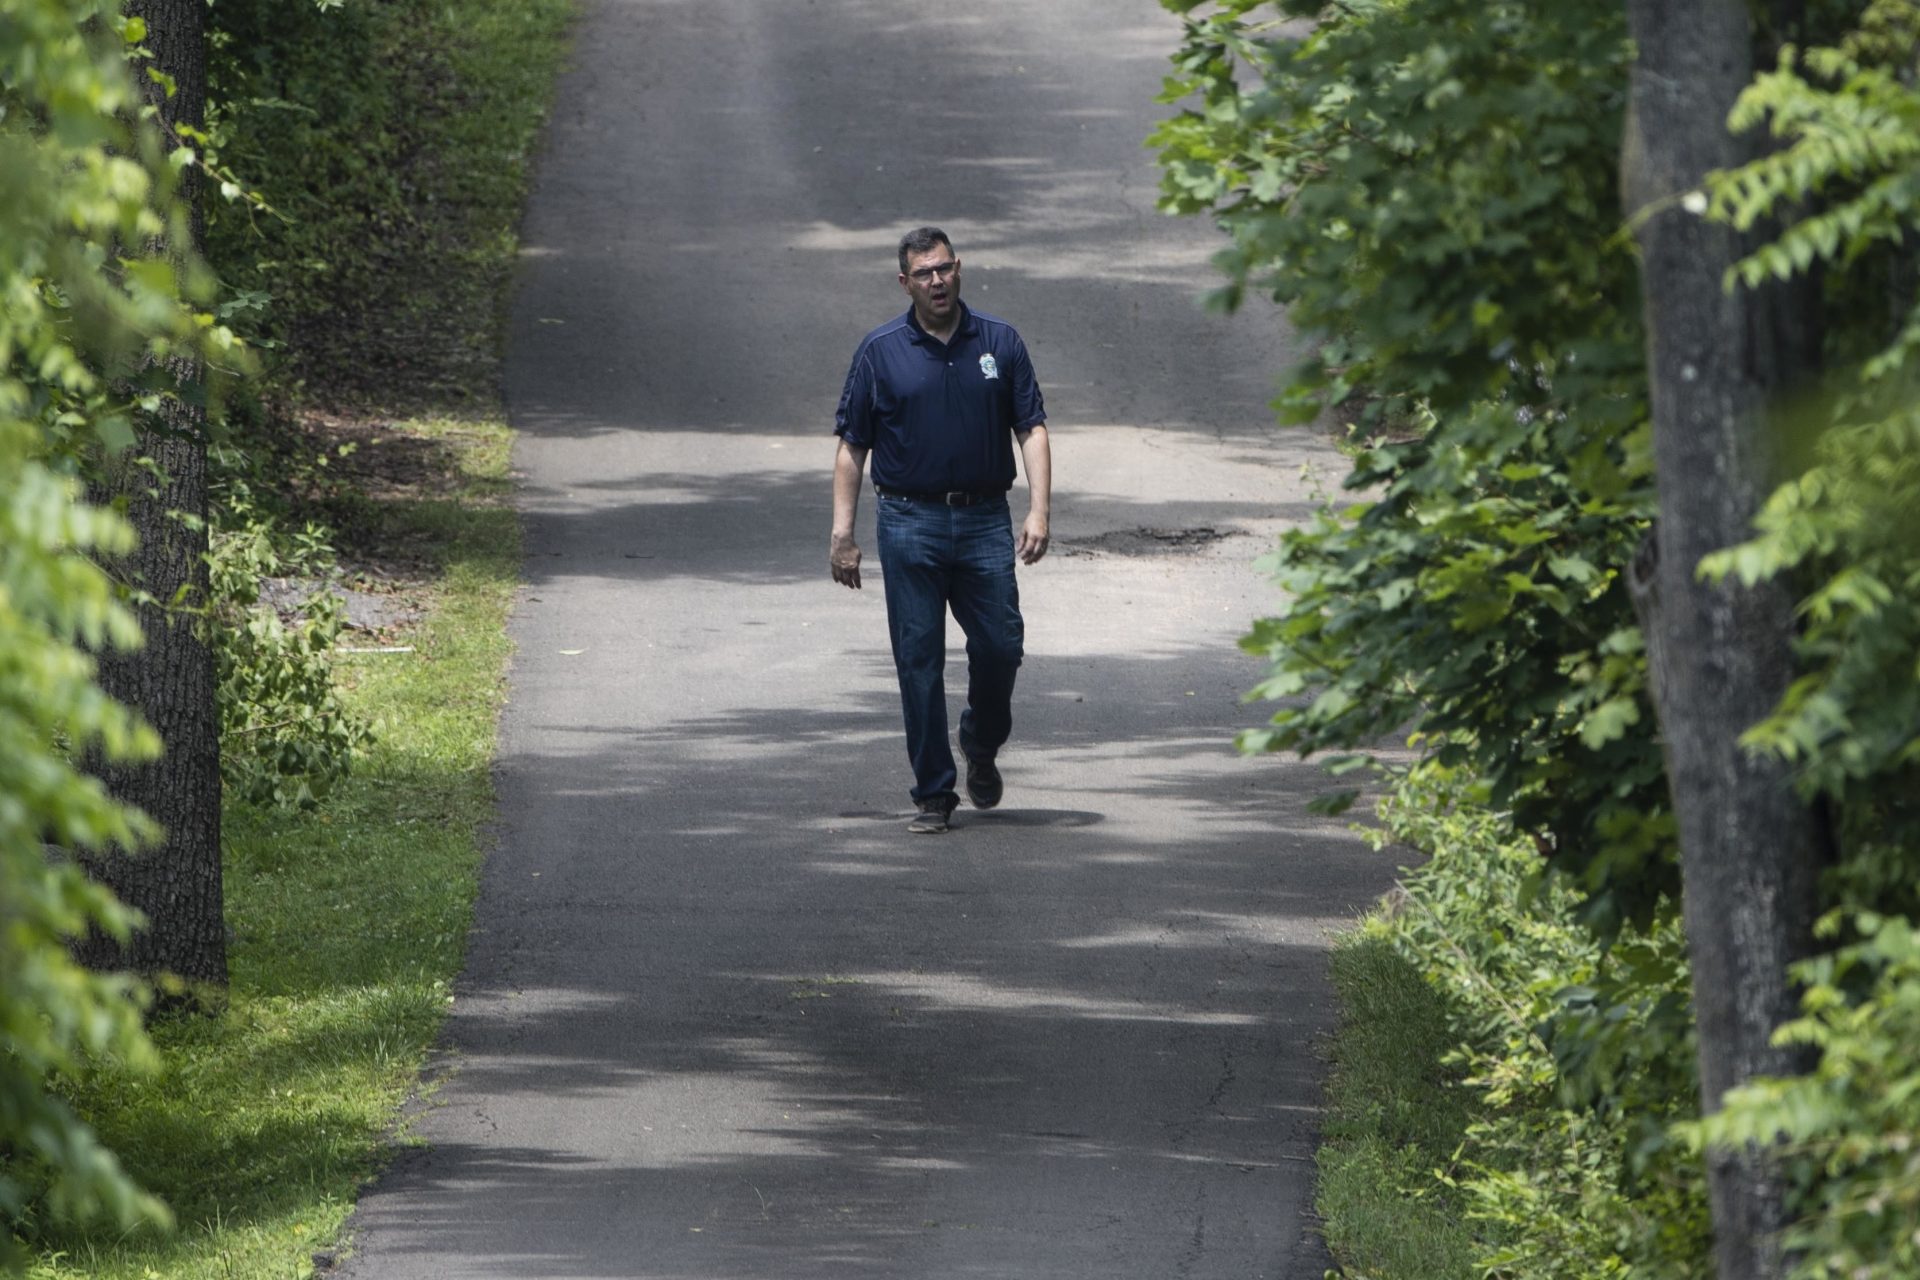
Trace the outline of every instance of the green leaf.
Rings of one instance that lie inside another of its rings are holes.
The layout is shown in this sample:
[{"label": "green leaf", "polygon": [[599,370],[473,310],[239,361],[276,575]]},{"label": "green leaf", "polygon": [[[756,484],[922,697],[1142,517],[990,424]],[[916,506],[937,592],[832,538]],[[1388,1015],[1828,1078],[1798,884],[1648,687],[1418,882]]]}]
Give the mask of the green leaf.
[{"label": "green leaf", "polygon": [[1349,810],[1358,799],[1361,793],[1358,789],[1348,789],[1316,796],[1307,804],[1308,812],[1324,816],[1336,816]]},{"label": "green leaf", "polygon": [[130,421],[124,415],[114,414],[95,419],[94,433],[108,453],[116,454],[132,447],[136,439],[135,431]]},{"label": "green leaf", "polygon": [[1580,739],[1588,749],[1595,750],[1622,737],[1628,728],[1640,722],[1640,711],[1637,701],[1623,697],[1610,699],[1593,708],[1581,722]]}]

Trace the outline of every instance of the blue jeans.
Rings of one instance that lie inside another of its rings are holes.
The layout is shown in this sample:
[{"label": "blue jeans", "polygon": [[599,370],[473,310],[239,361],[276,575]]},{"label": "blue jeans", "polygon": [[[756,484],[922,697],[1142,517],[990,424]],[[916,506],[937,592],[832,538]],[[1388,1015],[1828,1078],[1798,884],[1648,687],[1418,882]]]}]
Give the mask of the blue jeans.
[{"label": "blue jeans", "polygon": [[911,795],[922,806],[942,799],[957,804],[955,759],[949,745],[945,683],[945,617],[949,607],[967,637],[968,706],[960,721],[961,751],[975,759],[991,759],[1011,734],[1011,695],[1024,650],[1024,624],[1019,608],[1009,507],[1004,498],[966,507],[953,507],[895,497],[877,496],[877,545],[883,574],[890,635],[901,694],[908,752],[916,780]]}]

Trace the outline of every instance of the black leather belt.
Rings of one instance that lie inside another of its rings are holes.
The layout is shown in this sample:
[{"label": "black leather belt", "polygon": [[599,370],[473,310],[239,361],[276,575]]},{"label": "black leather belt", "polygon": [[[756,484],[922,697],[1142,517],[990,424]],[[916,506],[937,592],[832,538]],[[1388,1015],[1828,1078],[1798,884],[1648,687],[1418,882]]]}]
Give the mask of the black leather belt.
[{"label": "black leather belt", "polygon": [[946,491],[916,491],[902,490],[876,484],[875,489],[880,496],[937,504],[953,507],[964,507],[1005,498],[1003,492]]}]

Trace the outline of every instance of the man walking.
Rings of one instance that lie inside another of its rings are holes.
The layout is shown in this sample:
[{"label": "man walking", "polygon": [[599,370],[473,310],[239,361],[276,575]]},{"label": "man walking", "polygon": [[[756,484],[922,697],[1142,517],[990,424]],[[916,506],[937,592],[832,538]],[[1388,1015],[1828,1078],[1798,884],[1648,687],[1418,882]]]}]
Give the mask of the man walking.
[{"label": "man walking", "polygon": [[[969,799],[982,810],[998,805],[1004,788],[995,757],[1011,732],[1011,694],[1025,648],[1014,562],[1036,564],[1048,548],[1051,463],[1043,401],[1024,344],[1010,324],[961,303],[960,263],[944,231],[924,226],[903,236],[898,249],[899,281],[912,303],[905,314],[869,333],[856,350],[837,412],[830,567],[834,581],[859,589],[861,554],[853,535],[862,473],[871,452],[879,555],[918,811],[908,830],[921,834],[944,833],[957,802],[955,760],[948,741],[944,678],[946,613],[950,607],[968,639],[968,704],[958,729]],[[1029,485],[1029,511],[1015,538],[1006,499],[1016,474],[1013,444],[1017,441]]]}]

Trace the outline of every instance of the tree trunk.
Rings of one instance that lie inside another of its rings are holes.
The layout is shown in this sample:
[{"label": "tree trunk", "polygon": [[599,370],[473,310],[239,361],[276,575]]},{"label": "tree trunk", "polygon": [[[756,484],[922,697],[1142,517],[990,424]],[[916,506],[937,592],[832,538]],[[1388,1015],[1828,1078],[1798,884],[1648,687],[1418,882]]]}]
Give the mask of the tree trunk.
[{"label": "tree trunk", "polygon": [[[1655,543],[1635,566],[1681,847],[1685,919],[1692,967],[1703,1109],[1716,1112],[1727,1089],[1756,1075],[1795,1073],[1797,1055],[1769,1043],[1774,1028],[1798,1010],[1786,966],[1809,952],[1823,840],[1814,815],[1797,801],[1785,766],[1749,755],[1736,740],[1777,705],[1791,677],[1792,599],[1781,583],[1710,585],[1695,574],[1704,555],[1752,536],[1752,519],[1776,478],[1768,409],[1772,396],[1807,367],[1811,331],[1792,313],[1797,290],[1727,291],[1722,273],[1743,251],[1738,235],[1685,209],[1679,201],[1711,170],[1734,167],[1757,153],[1758,139],[1730,137],[1724,121],[1751,76],[1753,39],[1747,0],[1627,0],[1630,28],[1638,50],[1621,171],[1628,214],[1659,208],[1640,224],[1658,505]],[[1708,1163],[1717,1270],[1723,1280],[1769,1280],[1786,1270],[1777,1237],[1786,1220],[1782,1192],[1766,1152],[1714,1151]]]},{"label": "tree trunk", "polygon": [[[163,738],[164,756],[154,765],[103,767],[100,775],[114,796],[145,811],[164,828],[164,844],[137,857],[114,856],[88,860],[91,874],[148,917],[149,925],[124,950],[99,937],[82,947],[82,958],[95,967],[129,967],[148,974],[171,973],[197,986],[224,986],[227,976],[221,866],[221,798],[214,666],[210,648],[191,618],[172,606],[198,606],[208,599],[207,539],[208,477],[205,412],[198,405],[198,369],[188,360],[168,363],[176,394],[157,420],[145,422],[129,457],[152,459],[159,477],[120,460],[105,497],[122,500],[140,541],[134,554],[110,568],[156,602],[138,607],[146,644],[136,652],[103,654],[99,682],[108,694],[139,711]],[[200,127],[205,120],[205,0],[133,0],[127,12],[145,20],[155,67],[173,78],[177,90],[170,99],[149,86],[165,122]],[[202,225],[197,174],[187,171],[182,196],[191,209],[191,245],[167,246],[181,254],[197,252]]]}]

